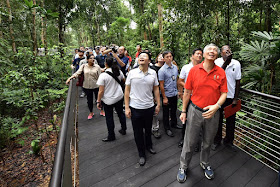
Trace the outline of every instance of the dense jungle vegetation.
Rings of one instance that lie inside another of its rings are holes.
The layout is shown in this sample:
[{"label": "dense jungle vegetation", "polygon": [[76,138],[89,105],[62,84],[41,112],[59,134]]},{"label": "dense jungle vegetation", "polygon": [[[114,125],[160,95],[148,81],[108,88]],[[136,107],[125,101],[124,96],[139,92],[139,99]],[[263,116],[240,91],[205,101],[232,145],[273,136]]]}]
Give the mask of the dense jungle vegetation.
[{"label": "dense jungle vegetation", "polygon": [[[242,63],[242,87],[274,95],[280,96],[280,4],[278,0],[221,0],[217,1],[187,0],[91,0],[0,0],[0,7],[0,126],[1,168],[0,184],[8,178],[17,178],[16,174],[11,175],[3,174],[7,163],[13,161],[5,158],[8,154],[13,154],[13,150],[24,147],[23,153],[25,160],[29,158],[36,159],[35,155],[41,155],[42,162],[52,165],[54,148],[47,149],[50,143],[46,138],[56,139],[58,134],[60,121],[68,88],[65,84],[66,79],[71,73],[71,65],[74,49],[80,46],[94,47],[95,46],[115,44],[125,46],[133,58],[136,51],[136,45],[141,44],[143,48],[151,49],[154,59],[161,50],[170,49],[174,54],[174,59],[181,67],[189,61],[193,49],[213,42],[220,47],[227,44],[231,46],[235,58]],[[44,180],[48,180],[50,172],[45,175],[33,178],[34,184],[40,184]],[[26,178],[22,181],[16,181],[15,184],[30,184],[30,179]],[[38,48],[45,48],[44,52],[38,55]],[[50,153],[50,158],[42,156]],[[21,163],[31,162],[27,160]]]}]

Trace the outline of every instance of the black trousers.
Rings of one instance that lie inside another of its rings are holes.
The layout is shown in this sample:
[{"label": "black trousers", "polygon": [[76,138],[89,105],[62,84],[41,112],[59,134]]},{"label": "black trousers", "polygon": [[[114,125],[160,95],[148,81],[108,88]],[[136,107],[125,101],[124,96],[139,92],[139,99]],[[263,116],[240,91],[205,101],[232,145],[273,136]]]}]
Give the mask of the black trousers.
[{"label": "black trousers", "polygon": [[[236,114],[234,114],[226,119],[226,136],[224,140],[224,143],[233,143],[234,137],[235,122],[236,118]],[[229,105],[232,104],[233,99],[229,98],[227,98],[225,102],[222,106],[220,110],[219,110],[220,112],[219,125],[217,133],[215,137],[214,142],[216,144],[220,144],[222,139],[222,134],[223,116],[224,116],[223,113],[224,108]]]},{"label": "black trousers", "polygon": [[107,127],[108,131],[108,138],[115,138],[115,135],[114,130],[115,126],[113,116],[113,109],[114,107],[118,115],[120,123],[121,123],[121,128],[124,130],[128,129],[127,128],[126,124],[126,120],[125,115],[123,111],[123,99],[121,99],[121,100],[114,104],[110,105],[106,105],[106,104],[102,102],[102,103],[104,107],[105,114]]},{"label": "black trousers", "polygon": [[152,126],[153,115],[154,113],[155,107],[153,107],[146,109],[137,109],[130,107],[131,111],[131,118],[134,134],[134,136],[139,155],[139,157],[145,157],[145,148],[150,149],[148,148],[152,148],[151,130]]},{"label": "black trousers", "polygon": [[87,96],[87,102],[89,110],[91,113],[93,110],[93,92],[95,96],[95,100],[97,100],[97,99],[99,88],[92,89],[88,89],[84,88],[84,90]]},{"label": "black trousers", "polygon": [[[177,110],[177,96],[172,96],[174,97],[167,97],[168,99],[168,105],[164,105],[164,104],[162,105],[163,111],[163,122],[165,130],[170,130],[169,119],[169,115],[171,118],[171,126],[175,127],[176,125],[177,127],[177,118],[176,114]],[[170,116],[169,113],[169,108],[170,110]]]}]

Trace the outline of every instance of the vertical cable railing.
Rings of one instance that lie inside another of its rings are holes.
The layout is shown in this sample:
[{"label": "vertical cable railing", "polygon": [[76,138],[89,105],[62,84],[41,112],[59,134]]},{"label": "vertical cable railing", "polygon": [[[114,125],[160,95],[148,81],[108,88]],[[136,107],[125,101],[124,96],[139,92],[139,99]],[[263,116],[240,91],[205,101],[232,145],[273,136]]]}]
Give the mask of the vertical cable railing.
[{"label": "vertical cable railing", "polygon": [[66,103],[64,113],[63,119],[59,136],[57,146],[55,157],[50,184],[49,186],[54,187],[66,186],[65,187],[75,186],[75,178],[76,174],[75,173],[76,163],[74,163],[74,171],[74,175],[72,175],[72,171],[71,152],[73,146],[74,148],[74,162],[76,161],[77,140],[76,131],[76,126],[77,114],[76,110],[77,106],[77,88],[75,80],[71,80],[68,91]]},{"label": "vertical cable railing", "polygon": [[246,89],[241,89],[240,97],[242,101],[242,105],[241,110],[237,113],[236,117],[235,138],[235,145],[239,148],[255,158],[275,171],[278,172],[280,165],[280,97],[270,95]]}]

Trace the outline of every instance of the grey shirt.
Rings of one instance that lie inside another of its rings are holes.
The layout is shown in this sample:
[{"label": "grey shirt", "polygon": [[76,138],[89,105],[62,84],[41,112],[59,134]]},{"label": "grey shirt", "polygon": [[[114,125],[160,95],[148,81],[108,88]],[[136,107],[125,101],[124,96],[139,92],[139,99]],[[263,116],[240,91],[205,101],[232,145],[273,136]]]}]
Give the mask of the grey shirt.
[{"label": "grey shirt", "polygon": [[139,68],[137,68],[130,71],[126,80],[126,85],[130,85],[130,93],[129,98],[130,96],[130,102],[129,106],[130,106],[137,109],[146,109],[150,108],[154,106],[153,87],[159,85],[156,72],[150,68],[148,68],[148,71],[145,75]]}]

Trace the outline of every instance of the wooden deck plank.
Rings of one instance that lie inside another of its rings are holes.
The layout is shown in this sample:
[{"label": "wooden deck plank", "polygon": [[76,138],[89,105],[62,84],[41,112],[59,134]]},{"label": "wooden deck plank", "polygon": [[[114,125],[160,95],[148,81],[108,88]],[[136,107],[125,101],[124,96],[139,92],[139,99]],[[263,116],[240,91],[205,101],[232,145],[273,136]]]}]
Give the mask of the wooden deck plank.
[{"label": "wooden deck plank", "polygon": [[114,115],[115,125],[116,141],[103,143],[101,139],[107,136],[107,130],[105,118],[99,115],[98,110],[94,107],[95,117],[91,120],[87,120],[88,110],[86,102],[86,98],[80,98],[79,101],[79,158],[80,182],[80,187],[97,186],[152,186],[202,186],[266,186],[278,187],[278,181],[277,174],[242,151],[232,152],[222,146],[215,152],[211,151],[210,158],[210,162],[215,172],[215,179],[210,181],[205,178],[202,170],[199,165],[199,154],[194,154],[188,175],[188,180],[183,184],[176,182],[176,176],[179,166],[179,158],[182,150],[176,146],[181,136],[181,130],[174,129],[175,138],[171,138],[164,134],[163,124],[160,128],[162,135],[161,139],[153,139],[154,147],[158,153],[154,155],[147,153],[147,162],[144,167],[140,167],[138,163],[138,152],[134,141],[134,137],[130,119],[127,119],[127,134],[124,136],[118,133],[120,125],[117,115]]},{"label": "wooden deck plank", "polygon": [[267,167],[264,166],[258,173],[246,186],[247,187],[258,187],[271,186],[278,177],[277,173],[271,169]]},{"label": "wooden deck plank", "polygon": [[245,186],[252,178],[256,176],[256,175],[264,166],[264,165],[253,158],[250,158],[247,162],[226,180],[219,186],[225,186],[232,187],[236,186],[237,183],[237,181],[239,186]]}]

